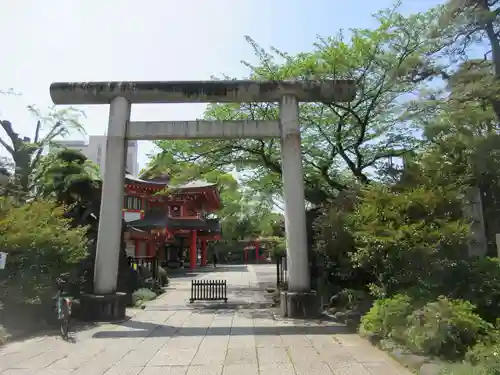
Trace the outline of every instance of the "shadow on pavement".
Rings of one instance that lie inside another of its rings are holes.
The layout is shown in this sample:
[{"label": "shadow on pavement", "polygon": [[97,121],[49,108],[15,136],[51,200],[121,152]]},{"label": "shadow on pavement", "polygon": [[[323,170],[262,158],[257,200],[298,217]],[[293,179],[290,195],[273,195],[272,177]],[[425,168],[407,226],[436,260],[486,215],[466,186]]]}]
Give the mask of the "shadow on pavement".
[{"label": "shadow on pavement", "polygon": [[255,327],[251,326],[245,327],[180,327],[161,325],[147,322],[129,321],[119,325],[132,329],[132,331],[118,331],[114,330],[97,332],[91,337],[96,338],[126,338],[188,336],[224,336],[228,335],[235,336],[258,335],[331,335],[341,333],[349,333],[346,327],[341,325],[328,326],[304,325],[287,326]]},{"label": "shadow on pavement", "polygon": [[[12,342],[47,336],[60,336],[60,325],[55,316],[55,309],[53,312],[50,306],[47,305],[23,303],[0,303],[0,345]],[[72,334],[90,329],[95,327],[97,323],[82,322],[76,319],[72,319],[70,330]]]}]

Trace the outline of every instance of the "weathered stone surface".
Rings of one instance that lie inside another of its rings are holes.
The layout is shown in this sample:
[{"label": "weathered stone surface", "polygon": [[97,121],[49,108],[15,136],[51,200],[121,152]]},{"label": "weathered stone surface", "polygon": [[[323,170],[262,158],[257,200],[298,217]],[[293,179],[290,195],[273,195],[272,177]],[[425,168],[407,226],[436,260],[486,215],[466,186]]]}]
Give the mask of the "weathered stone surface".
[{"label": "weathered stone surface", "polygon": [[50,94],[54,104],[107,104],[114,98],[118,96],[124,97],[132,103],[164,103],[237,102],[278,102],[283,95],[295,95],[299,101],[310,102],[325,101],[330,102],[335,101],[350,102],[356,97],[356,82],[351,80],[305,81],[277,81],[230,80],[226,81],[136,81],[78,82],[58,82],[50,84]]},{"label": "weathered stone surface", "polygon": [[305,293],[302,293],[286,291],[281,293],[281,308],[282,316],[293,318],[316,318],[320,316],[321,312],[319,302],[320,302],[315,292],[313,291]]},{"label": "weathered stone surface", "polygon": [[[264,296],[255,290],[256,274],[251,267],[242,272],[240,266],[201,274],[201,278],[223,278],[228,281],[229,303],[239,308],[217,305],[188,305],[190,279],[186,277],[172,278],[169,290],[157,300],[149,302],[145,310],[129,310],[127,315],[135,314],[130,320],[117,324],[105,324],[74,334],[75,344],[69,344],[55,336],[48,336],[7,345],[0,350],[0,374],[60,374],[91,375],[218,374],[252,374],[271,375],[279,374],[411,375],[408,370],[355,334],[345,332],[345,327],[330,321],[280,319],[276,320],[268,309],[254,308]],[[254,267],[269,267],[273,273],[273,266],[260,265]]]},{"label": "weathered stone surface", "polygon": [[401,356],[401,363],[402,363],[413,369],[418,369],[427,361],[427,357],[411,354],[406,354]]},{"label": "weathered stone surface", "polygon": [[109,295],[104,295],[86,294],[82,295],[81,300],[80,316],[82,320],[97,322],[105,322],[122,320],[126,318],[126,313],[127,293],[116,293]]},{"label": "weathered stone surface", "polygon": [[426,363],[421,366],[419,371],[418,374],[421,375],[438,375],[442,369],[442,366],[436,363]]}]

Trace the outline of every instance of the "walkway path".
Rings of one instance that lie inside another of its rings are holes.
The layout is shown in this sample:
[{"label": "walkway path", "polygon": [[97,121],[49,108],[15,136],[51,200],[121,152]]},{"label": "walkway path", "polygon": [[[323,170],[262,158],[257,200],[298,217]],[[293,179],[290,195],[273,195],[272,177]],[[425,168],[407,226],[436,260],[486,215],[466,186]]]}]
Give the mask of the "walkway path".
[{"label": "walkway path", "polygon": [[132,319],[120,325],[104,324],[86,331],[77,333],[73,345],[54,336],[38,338],[8,345],[0,350],[0,374],[31,374],[113,375],[198,374],[202,375],[271,374],[402,375],[410,374],[386,355],[374,348],[356,335],[346,333],[340,326],[327,322],[294,321],[274,319],[269,310],[257,308],[256,302],[262,301],[262,293],[258,292],[257,283],[258,268],[269,266],[246,266],[219,267],[213,272],[201,274],[197,278],[223,278],[227,280],[231,292],[229,305],[208,305],[187,303],[190,288],[189,279],[185,277],[174,278],[168,292],[161,298],[148,304],[146,310],[136,310]]}]

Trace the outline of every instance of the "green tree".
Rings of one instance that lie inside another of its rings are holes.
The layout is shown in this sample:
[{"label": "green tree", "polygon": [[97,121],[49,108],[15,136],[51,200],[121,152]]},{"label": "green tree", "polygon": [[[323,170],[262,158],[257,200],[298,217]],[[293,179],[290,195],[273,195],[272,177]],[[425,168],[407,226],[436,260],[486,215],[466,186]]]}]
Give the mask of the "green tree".
[{"label": "green tree", "polygon": [[[79,263],[78,271],[83,281],[83,289],[88,292],[93,292],[93,277],[101,201],[101,182],[98,167],[87,159],[81,152],[68,149],[64,149],[49,154],[42,158],[35,173],[36,179],[35,189],[40,197],[53,199],[59,204],[63,204],[66,208],[65,216],[69,219],[73,227],[85,227],[89,245],[88,250],[88,256]],[[123,223],[118,276],[118,291],[129,292],[129,270],[123,234],[127,224]]]},{"label": "green tree", "polygon": [[59,151],[50,153],[41,159],[34,174],[35,178],[35,184],[34,185],[37,195],[47,198],[52,198],[63,204],[70,205],[76,203],[82,203],[97,199],[95,195],[96,189],[100,189],[101,183],[98,166],[87,159],[81,152],[68,149],[64,149]]},{"label": "green tree", "polygon": [[425,151],[412,160],[407,160],[407,164],[413,163],[413,167],[406,166],[406,185],[418,183],[429,183],[441,185],[453,185],[467,194],[472,189],[478,189],[481,198],[483,214],[490,254],[496,256],[495,235],[500,229],[500,223],[497,213],[500,208],[500,158],[500,143],[498,121],[491,98],[495,96],[493,65],[489,61],[471,59],[458,65],[453,73],[448,75],[445,89],[433,90],[431,95],[416,102],[413,109],[413,122],[420,124],[424,136],[428,144]]},{"label": "green tree", "polygon": [[83,259],[87,256],[87,240],[85,227],[73,228],[69,219],[65,218],[65,210],[54,201],[46,200],[35,200],[20,206],[3,197],[0,201],[0,249],[8,254],[6,270],[2,272],[0,281],[2,297],[11,300],[22,301],[26,299],[33,300],[43,300],[51,295],[55,287],[55,279],[62,274],[71,270]]},{"label": "green tree", "polygon": [[492,67],[492,79],[487,82],[481,81],[483,88],[479,84],[475,87],[489,91],[488,99],[496,117],[500,120],[500,101],[498,97],[498,81],[500,77],[500,1],[496,0],[449,0],[442,6],[437,8],[440,13],[440,21],[434,32],[434,36],[444,47],[442,51],[454,61],[461,60],[469,60],[471,53],[478,59],[477,53],[478,47],[485,50],[484,56],[474,62],[475,65],[485,64]]},{"label": "green tree", "polygon": [[452,282],[449,278],[457,261],[467,257],[467,246],[469,238],[469,226],[462,213],[462,201],[456,191],[447,187],[432,186],[423,186],[399,190],[376,185],[363,189],[354,210],[349,219],[349,224],[354,241],[355,250],[350,256],[354,266],[368,271],[375,279],[374,285],[378,295],[389,296],[402,291],[419,288],[421,292],[438,294],[451,288],[446,284]]},{"label": "green tree", "polygon": [[59,110],[52,109],[48,115],[43,115],[35,106],[31,106],[27,109],[34,114],[38,119],[35,126],[33,139],[21,136],[16,132],[15,127],[10,121],[6,120],[0,119],[0,125],[7,136],[6,138],[0,138],[0,143],[7,151],[12,159],[15,182],[19,187],[21,192],[25,195],[31,192],[33,180],[33,172],[38,166],[43,155],[43,151],[58,137],[65,137],[75,130],[82,133],[84,130],[80,122],[83,112],[70,108]]},{"label": "green tree", "polygon": [[[300,104],[301,116],[304,172],[307,201],[318,204],[344,190],[354,183],[368,183],[373,177],[373,173],[391,157],[400,157],[419,146],[412,124],[404,118],[410,94],[420,89],[434,64],[432,53],[437,48],[435,43],[426,36],[427,29],[435,23],[436,11],[404,17],[393,8],[378,13],[375,17],[378,25],[375,29],[353,29],[348,39],[341,32],[331,37],[318,39],[311,51],[292,55],[273,48],[270,52],[265,51],[251,39],[247,38],[259,61],[256,65],[246,64],[250,71],[250,78],[255,80],[308,79],[352,79],[357,82],[359,94],[352,104],[318,103]],[[160,141],[155,143],[165,152],[172,153],[177,160],[183,160],[227,171],[235,167],[239,170],[246,184],[256,192],[275,197],[281,196],[281,165],[278,140],[200,140],[195,142],[189,141]],[[210,105],[205,114],[205,118],[211,120],[273,120],[278,118],[278,105],[270,103],[244,103]]]}]

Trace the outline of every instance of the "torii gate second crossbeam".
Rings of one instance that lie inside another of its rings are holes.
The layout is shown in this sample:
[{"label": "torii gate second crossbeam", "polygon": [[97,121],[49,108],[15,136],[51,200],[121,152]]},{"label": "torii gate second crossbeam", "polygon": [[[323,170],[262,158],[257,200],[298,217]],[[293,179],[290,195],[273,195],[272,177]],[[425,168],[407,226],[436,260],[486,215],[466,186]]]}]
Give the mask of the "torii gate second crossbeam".
[{"label": "torii gate second crossbeam", "polygon": [[[304,191],[298,102],[350,102],[356,97],[356,86],[354,81],[231,81],[144,82],[87,82],[71,83],[67,82],[53,83],[49,89],[54,104],[74,105],[95,104],[110,104],[105,166],[94,278],[94,295],[86,299],[100,305],[95,308],[95,320],[120,319],[126,313],[116,292],[122,221],[120,213],[122,208],[126,143],[127,139],[146,140],[164,139],[237,138],[261,139],[281,138],[282,168],[288,271],[288,291],[283,295],[287,308],[283,310],[291,317],[305,317],[317,312],[316,295],[310,289]],[[202,103],[276,102],[280,104],[279,121],[147,121],[130,122],[131,105],[138,103]]]}]

